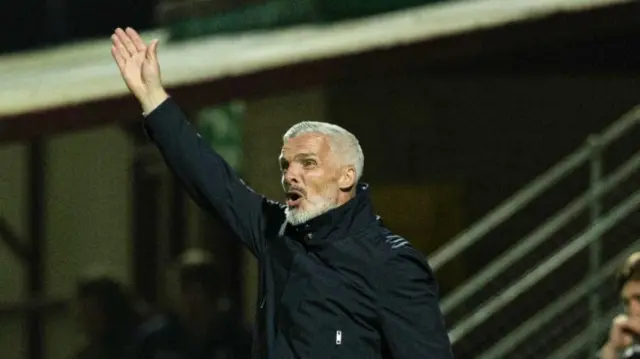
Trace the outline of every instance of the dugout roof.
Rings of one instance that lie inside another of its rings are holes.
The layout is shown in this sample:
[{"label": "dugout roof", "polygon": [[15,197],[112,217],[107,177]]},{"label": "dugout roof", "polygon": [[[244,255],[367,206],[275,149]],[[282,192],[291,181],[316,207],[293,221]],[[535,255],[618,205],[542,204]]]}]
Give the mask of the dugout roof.
[{"label": "dugout roof", "polygon": [[[640,1],[627,0],[478,0],[440,3],[366,18],[325,25],[308,25],[276,30],[212,36],[185,42],[166,42],[168,35],[163,29],[143,34],[146,39],[159,38],[161,42],[159,49],[164,81],[174,96],[193,106],[218,103],[235,98],[249,98],[302,87],[377,76],[415,69],[432,69],[436,71],[451,71],[478,66],[490,55],[494,60],[533,46],[544,52],[552,38],[558,45],[570,41],[587,41],[587,37],[615,35],[638,29],[637,16],[640,12]],[[0,141],[7,141],[110,122],[134,120],[139,109],[128,93],[110,56],[110,40],[106,39],[50,49],[0,57]]]}]

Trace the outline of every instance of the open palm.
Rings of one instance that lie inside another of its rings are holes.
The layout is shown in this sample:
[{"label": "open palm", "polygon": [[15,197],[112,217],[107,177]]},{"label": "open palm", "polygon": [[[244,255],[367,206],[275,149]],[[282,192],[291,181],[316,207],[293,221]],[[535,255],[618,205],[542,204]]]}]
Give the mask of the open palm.
[{"label": "open palm", "polygon": [[140,36],[135,30],[128,28],[125,30],[118,28],[112,36],[112,41],[113,45],[111,51],[113,57],[117,64],[123,78],[127,86],[137,99],[142,102],[149,98],[155,92],[163,92],[159,64],[157,57],[157,40],[151,42],[149,46],[145,44]]}]

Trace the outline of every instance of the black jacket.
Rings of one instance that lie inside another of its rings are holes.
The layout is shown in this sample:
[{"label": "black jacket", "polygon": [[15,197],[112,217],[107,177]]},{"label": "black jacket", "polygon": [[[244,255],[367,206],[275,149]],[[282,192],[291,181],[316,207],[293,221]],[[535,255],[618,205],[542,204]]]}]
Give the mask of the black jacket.
[{"label": "black jacket", "polygon": [[283,206],[266,198],[247,187],[234,171],[194,130],[176,104],[169,99],[148,115],[145,122],[147,133],[158,146],[169,166],[196,202],[203,208],[220,216],[238,236],[246,247],[258,258],[260,276],[253,350],[253,358],[286,359],[291,358],[314,359],[375,359],[382,358],[405,359],[449,359],[453,357],[447,333],[438,303],[438,288],[432,272],[422,255],[403,238],[393,234],[385,228],[373,212],[366,185],[360,185],[356,197],[344,205],[297,227],[286,225]]}]

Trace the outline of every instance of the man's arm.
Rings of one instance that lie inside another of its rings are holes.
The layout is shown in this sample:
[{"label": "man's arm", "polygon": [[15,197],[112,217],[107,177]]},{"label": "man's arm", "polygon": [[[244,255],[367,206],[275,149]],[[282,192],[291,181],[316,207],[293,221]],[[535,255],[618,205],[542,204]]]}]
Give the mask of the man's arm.
[{"label": "man's arm", "polygon": [[246,185],[224,159],[212,149],[210,145],[200,137],[179,107],[171,98],[168,98],[147,115],[145,121],[145,129],[152,140],[156,143],[169,167],[179,179],[185,189],[198,205],[204,209],[219,215],[251,251],[256,256],[264,246],[264,232],[268,230],[267,225],[279,225],[284,218],[283,211],[279,205],[256,193]]},{"label": "man's arm", "polygon": [[611,346],[606,344],[600,350],[597,355],[597,359],[618,359],[621,357],[620,352]]},{"label": "man's arm", "polygon": [[451,347],[443,317],[439,308],[438,287],[432,272],[423,256],[411,247],[398,248],[396,254],[383,267],[383,279],[380,284],[381,296],[380,314],[383,336],[391,353],[392,359],[453,359]]},{"label": "man's arm", "polygon": [[156,143],[172,171],[179,179],[192,198],[203,208],[219,215],[251,251],[256,255],[264,248],[265,231],[270,231],[272,227],[278,227],[281,223],[280,217],[284,218],[284,213],[280,206],[255,193],[242,182],[234,171],[196,132],[188,122],[185,115],[164,90],[157,53],[158,41],[154,40],[148,46],[134,29],[128,28],[124,30],[117,28],[112,36],[112,47],[111,52],[126,85],[139,102],[146,116],[145,125],[148,134]]}]

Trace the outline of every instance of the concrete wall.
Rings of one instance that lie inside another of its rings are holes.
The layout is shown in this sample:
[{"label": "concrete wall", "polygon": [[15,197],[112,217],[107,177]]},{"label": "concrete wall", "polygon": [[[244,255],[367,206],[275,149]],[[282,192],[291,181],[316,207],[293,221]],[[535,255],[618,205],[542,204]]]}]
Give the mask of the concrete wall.
[{"label": "concrete wall", "polygon": [[[130,167],[133,147],[126,134],[115,126],[86,132],[61,135],[50,140],[47,167],[47,215],[46,282],[48,295],[55,297],[66,297],[72,295],[75,289],[73,280],[84,271],[91,270],[95,266],[105,266],[115,278],[130,286],[130,231]],[[62,343],[75,343],[75,324],[71,316],[64,316],[56,320],[51,320],[47,326],[47,344],[51,358],[62,358],[67,355],[69,346]]]},{"label": "concrete wall", "polygon": [[[25,238],[27,231],[24,215],[26,209],[25,192],[27,188],[26,167],[25,159],[27,154],[26,147],[21,145],[12,145],[0,148],[0,213],[9,223],[18,236]],[[15,302],[21,300],[26,289],[24,282],[25,272],[21,263],[9,250],[4,243],[0,243],[0,302]],[[11,316],[0,321],[0,353],[3,358],[10,359],[23,359],[23,333],[26,327],[25,321],[20,316]]]},{"label": "concrete wall", "polygon": [[[131,162],[132,148],[127,135],[116,126],[60,135],[50,139],[47,145],[48,153],[46,160],[46,209],[45,286],[47,295],[54,298],[70,298],[74,295],[76,278],[84,271],[96,265],[109,267],[114,276],[128,285],[130,276],[129,167]],[[26,216],[27,206],[26,148],[22,144],[0,148],[0,214],[8,219],[17,234],[26,239],[27,220]],[[48,316],[46,323],[46,338],[47,358],[56,359],[67,358],[81,341],[71,312]],[[17,261],[2,243],[0,245],[0,302],[12,302],[24,300],[26,295],[24,265]],[[24,320],[12,316],[7,322],[0,317],[0,356],[4,359],[24,359]]]}]

